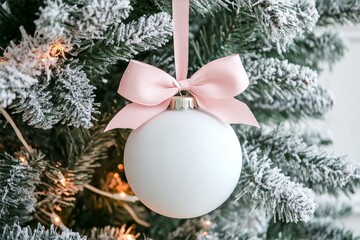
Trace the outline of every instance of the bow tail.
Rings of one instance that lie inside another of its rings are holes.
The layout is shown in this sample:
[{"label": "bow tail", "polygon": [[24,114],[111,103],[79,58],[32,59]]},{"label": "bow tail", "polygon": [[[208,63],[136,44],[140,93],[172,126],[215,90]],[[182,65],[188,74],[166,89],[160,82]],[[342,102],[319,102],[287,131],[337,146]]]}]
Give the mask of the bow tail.
[{"label": "bow tail", "polygon": [[214,115],[218,118],[224,122],[231,124],[240,124],[238,123],[254,126],[260,128],[259,124],[251,111],[246,104],[234,98],[224,99],[212,99],[196,96],[197,103],[202,109]]},{"label": "bow tail", "polygon": [[119,112],[115,115],[106,127],[105,132],[117,128],[125,128],[136,129],[146,122],[165,110],[168,107],[170,100],[166,100],[158,105],[152,106],[147,106],[134,103],[129,104],[126,106]]}]

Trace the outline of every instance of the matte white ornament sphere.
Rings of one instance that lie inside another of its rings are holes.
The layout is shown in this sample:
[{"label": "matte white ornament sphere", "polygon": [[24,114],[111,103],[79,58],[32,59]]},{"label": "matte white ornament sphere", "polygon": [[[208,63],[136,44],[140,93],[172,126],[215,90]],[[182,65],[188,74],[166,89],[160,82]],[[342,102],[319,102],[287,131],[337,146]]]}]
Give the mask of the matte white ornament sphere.
[{"label": "matte white ornament sphere", "polygon": [[242,164],[242,154],[238,138],[230,125],[223,123],[214,117],[199,110],[169,110],[165,111],[131,133],[125,146],[124,163],[126,177],[132,189],[141,202],[153,211],[165,216],[176,218],[191,218],[203,215],[217,208],[230,196],[238,182],[240,176]]}]

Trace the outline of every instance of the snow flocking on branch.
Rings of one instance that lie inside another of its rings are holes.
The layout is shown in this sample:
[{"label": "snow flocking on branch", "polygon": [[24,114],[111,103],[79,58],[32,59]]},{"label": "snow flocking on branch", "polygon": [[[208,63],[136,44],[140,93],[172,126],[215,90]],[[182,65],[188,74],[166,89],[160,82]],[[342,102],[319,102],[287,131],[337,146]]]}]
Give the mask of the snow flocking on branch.
[{"label": "snow flocking on branch", "polygon": [[36,195],[36,186],[39,182],[42,169],[42,165],[40,162],[44,156],[41,152],[36,151],[31,155],[24,150],[19,152],[18,152],[13,156],[6,153],[0,155],[0,225],[11,224],[17,222],[23,224],[31,220],[35,211],[35,207],[37,202]]},{"label": "snow flocking on branch", "polygon": [[309,68],[290,63],[286,60],[281,60],[273,58],[265,58],[255,55],[243,55],[242,59],[249,78],[250,84],[249,88],[240,96],[248,101],[258,101],[261,97],[265,102],[271,103],[279,99],[287,100],[291,99],[296,95],[302,96],[313,90],[317,85],[317,73]]},{"label": "snow flocking on branch", "polygon": [[107,28],[111,25],[115,25],[119,24],[122,20],[127,18],[132,8],[129,0],[93,0],[89,1],[84,1],[84,6],[78,8],[74,15],[74,19],[70,19],[69,24],[77,28],[75,32],[72,32],[73,36],[87,39],[101,37]]},{"label": "snow flocking on branch", "polygon": [[36,79],[20,72],[18,70],[14,65],[5,63],[1,63],[0,66],[0,107],[5,108],[9,106],[18,95],[26,96],[28,88],[32,86],[33,84],[38,83]]},{"label": "snow flocking on branch", "polygon": [[23,27],[20,27],[20,31],[22,35],[22,40],[17,44],[11,42],[9,46],[5,49],[4,56],[8,59],[9,63],[14,65],[21,73],[34,77],[39,77],[44,71],[46,74],[48,79],[50,79],[51,67],[58,67],[57,65],[59,58],[51,55],[52,46],[56,41],[56,39],[48,39],[36,34],[34,37],[28,35]]},{"label": "snow flocking on branch", "polygon": [[331,192],[335,189],[345,191],[346,185],[356,173],[356,167],[348,157],[328,153],[323,150],[318,149],[316,146],[308,146],[299,135],[293,131],[286,128],[279,128],[268,133],[257,131],[259,135],[252,137],[252,143],[257,146],[265,152],[267,152],[275,165],[282,169],[283,172],[291,176],[298,181],[311,188],[318,193],[322,193]]},{"label": "snow flocking on branch", "polygon": [[54,106],[51,100],[51,92],[48,91],[44,85],[40,84],[35,84],[27,90],[27,94],[23,96],[19,95],[19,101],[15,104],[13,106],[15,110],[14,113],[22,113],[23,121],[27,122],[28,124],[37,128],[49,129],[55,124],[59,122],[60,117],[60,113],[54,110]]},{"label": "snow flocking on branch", "polygon": [[271,218],[264,209],[254,209],[248,206],[243,202],[235,202],[230,200],[225,203],[219,208],[213,212],[209,214],[211,216],[214,227],[213,231],[217,232],[221,239],[236,239],[236,237],[243,235],[248,237],[247,239],[265,238],[269,223]]},{"label": "snow flocking on branch", "polygon": [[360,1],[356,0],[334,0],[330,1],[326,0],[317,0],[316,3],[320,16],[320,18],[317,24],[321,26],[333,24],[339,24],[353,23],[355,24],[360,22]]},{"label": "snow flocking on branch", "polygon": [[283,0],[279,1],[275,0],[248,0],[244,1],[238,0],[236,2],[240,10],[245,9],[253,14],[269,38],[278,43],[279,49],[281,52],[287,44],[292,42],[295,37],[311,30],[315,25],[319,16],[315,6],[315,1],[301,0],[289,1],[291,0]]},{"label": "snow flocking on branch", "polygon": [[111,1],[103,0],[79,1],[77,5],[70,5],[61,0],[48,0],[46,6],[40,9],[40,16],[35,22],[38,33],[50,38],[59,37],[71,38],[76,44],[82,39],[86,39],[91,40],[95,38],[101,38],[110,25],[117,25],[119,24],[128,17],[132,8],[129,0],[109,0]]},{"label": "snow flocking on branch", "polygon": [[102,75],[108,71],[108,66],[119,60],[127,61],[140,52],[149,50],[153,50],[164,45],[168,42],[169,38],[172,34],[171,16],[167,13],[158,13],[146,16],[141,17],[137,20],[132,21],[128,23],[120,23],[119,25],[110,27],[105,34],[103,39],[98,41],[95,45],[90,47],[86,55],[81,55],[86,63],[84,66],[84,71],[97,75]]},{"label": "snow flocking on branch", "polygon": [[53,95],[56,95],[56,98],[54,97],[55,104],[58,112],[63,113],[62,119],[62,123],[72,126],[78,127],[82,126],[86,128],[89,128],[93,126],[91,120],[93,120],[92,114],[96,112],[96,104],[94,104],[94,91],[95,87],[90,84],[87,78],[85,73],[81,69],[81,67],[72,65],[64,65],[62,70],[57,71],[55,79],[55,86]]},{"label": "snow flocking on branch", "polygon": [[40,7],[40,11],[39,18],[34,21],[36,28],[38,34],[43,36],[47,38],[57,38],[70,35],[69,30],[64,24],[68,21],[71,16],[70,15],[71,12],[75,11],[75,6],[71,6],[65,3],[61,0],[47,0],[45,7]]},{"label": "snow flocking on branch", "polygon": [[171,36],[172,32],[171,21],[171,16],[166,13],[158,13],[148,16],[150,17],[142,17],[137,20],[127,24],[120,24],[118,28],[114,31],[116,34],[115,43],[122,43],[129,47],[132,52],[132,54],[136,54],[140,51],[145,51],[150,49],[154,49],[163,45],[168,41],[167,37]]},{"label": "snow flocking on branch", "polygon": [[41,240],[84,240],[88,239],[86,237],[82,237],[79,233],[75,233],[68,229],[64,229],[62,232],[58,232],[55,226],[51,225],[50,229],[47,229],[43,226],[39,224],[33,229],[30,228],[30,226],[22,227],[18,224],[14,224],[12,225],[6,225],[0,229],[0,238],[3,240],[28,240],[32,239]]},{"label": "snow flocking on branch", "polygon": [[315,211],[316,204],[314,198],[314,194],[311,189],[305,188],[301,184],[291,181],[289,177],[285,176],[278,167],[273,167],[270,159],[262,154],[259,149],[254,149],[245,143],[243,145],[244,165],[237,192],[237,198],[245,197],[249,197],[253,202],[254,207],[258,207],[263,208],[274,215],[274,219],[282,220],[288,222],[308,221]]},{"label": "snow flocking on branch", "polygon": [[260,119],[266,118],[267,120],[288,118],[313,117],[321,117],[332,108],[333,102],[331,94],[324,88],[317,84],[317,73],[309,68],[291,63],[286,60],[281,60],[273,58],[264,58],[257,55],[247,54],[242,57],[244,65],[249,77],[250,85],[246,91],[237,97],[241,100],[245,100]]}]

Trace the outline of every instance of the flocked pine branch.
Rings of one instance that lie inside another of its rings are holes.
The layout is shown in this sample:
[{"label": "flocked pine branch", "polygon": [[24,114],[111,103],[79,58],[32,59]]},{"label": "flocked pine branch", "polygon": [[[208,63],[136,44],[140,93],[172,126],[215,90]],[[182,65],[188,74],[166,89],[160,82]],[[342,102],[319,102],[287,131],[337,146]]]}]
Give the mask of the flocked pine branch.
[{"label": "flocked pine branch", "polygon": [[55,124],[59,122],[60,118],[60,113],[56,111],[54,105],[51,100],[52,96],[51,92],[42,84],[35,84],[28,89],[26,94],[20,95],[18,101],[14,103],[12,107],[15,109],[14,113],[21,113],[22,115],[23,121],[27,122],[28,124],[37,128],[49,129]]},{"label": "flocked pine branch", "polygon": [[253,144],[259,147],[262,151],[267,153],[272,162],[284,172],[287,176],[293,176],[292,179],[302,183],[306,186],[313,189],[316,193],[329,193],[336,194],[340,191],[348,193],[352,191],[352,188],[348,189],[346,187],[349,182],[356,176],[356,166],[345,156],[330,154],[323,150],[318,149],[317,147],[307,145],[300,136],[291,130],[279,128],[268,133],[257,131],[251,138]]},{"label": "flocked pine branch", "polygon": [[249,239],[255,239],[259,238],[261,239],[265,239],[268,226],[268,223],[272,216],[267,215],[265,209],[253,209],[244,202],[235,202],[231,199],[230,199],[219,208],[210,214],[212,221],[212,228],[214,232],[216,232],[220,239],[236,239],[240,238]]},{"label": "flocked pine branch", "polygon": [[359,238],[355,236],[352,231],[344,227],[341,223],[333,221],[333,219],[331,218],[323,218],[316,219],[316,218],[305,224],[304,225],[299,232],[302,232],[302,238],[307,239],[311,239],[315,240],[320,239],[357,239]]},{"label": "flocked pine branch", "polygon": [[75,233],[68,229],[58,232],[56,228],[52,224],[49,230],[39,224],[33,229],[30,228],[30,226],[22,227],[18,224],[14,224],[12,225],[6,225],[0,228],[0,238],[3,240],[51,240],[86,240],[86,237],[82,237],[79,233]]},{"label": "flocked pine branch", "polygon": [[246,91],[237,97],[248,103],[250,107],[255,113],[259,120],[270,120],[279,121],[288,117],[299,118],[305,116],[321,116],[331,108],[332,104],[332,100],[327,91],[317,85],[317,73],[311,69],[290,63],[286,60],[281,60],[273,58],[263,58],[256,55],[243,55],[243,63],[249,77],[250,85]]},{"label": "flocked pine branch", "polygon": [[318,129],[317,129],[314,127],[305,125],[300,131],[301,131],[301,137],[306,144],[310,146],[325,146],[333,144],[333,138],[329,132],[324,130]]},{"label": "flocked pine branch", "polygon": [[335,219],[348,216],[350,215],[352,210],[352,206],[350,202],[338,201],[324,201],[319,203],[314,216],[317,218],[322,218],[329,217]]},{"label": "flocked pine branch", "polygon": [[247,197],[252,201],[254,207],[264,208],[267,212],[273,214],[275,220],[280,220],[290,222],[308,221],[315,211],[314,193],[309,189],[302,186],[301,184],[291,181],[289,177],[285,176],[278,168],[273,166],[270,159],[258,149],[252,147],[245,142],[242,146],[243,152],[243,169],[239,184],[236,190],[237,198]]},{"label": "flocked pine branch", "polygon": [[[102,38],[109,26],[118,24],[128,17],[132,8],[129,0],[112,0],[108,1],[104,0],[76,1],[48,0],[46,6],[40,9],[40,16],[35,22],[39,34],[49,38],[59,38],[63,37],[67,38],[71,38],[74,43],[79,44],[84,40],[88,40],[92,41],[93,39]],[[72,2],[72,4],[68,4],[67,2]]]},{"label": "flocked pine branch", "polygon": [[73,36],[76,38],[92,39],[102,37],[105,31],[112,25],[117,25],[129,16],[130,12],[132,8],[129,0],[92,0],[90,1],[76,1],[78,8],[73,12],[68,24],[77,29],[71,32],[71,36]]},{"label": "flocked pine branch", "polygon": [[[88,127],[92,126],[91,120],[93,120],[92,115],[95,111],[94,106],[94,97],[93,93],[94,87],[90,86],[85,74],[80,68],[65,66],[65,69],[60,69],[59,55],[51,55],[52,47],[56,40],[52,39],[47,39],[42,35],[35,35],[35,37],[29,36],[21,27],[22,35],[22,41],[18,44],[13,43],[5,50],[5,57],[8,59],[9,63],[14,65],[18,71],[29,77],[27,78],[36,77],[41,80],[35,85],[19,96],[19,101],[15,104],[16,112],[23,113],[23,120],[36,127],[47,129],[60,121],[66,124],[71,125]],[[57,72],[61,72],[55,80],[53,76]],[[54,84],[55,88],[51,89]]]},{"label": "flocked pine branch", "polygon": [[315,25],[318,15],[313,2],[295,1],[235,1],[238,9],[230,11],[224,8],[219,11],[209,18],[207,24],[201,27],[200,31],[194,32],[194,37],[192,43],[193,52],[189,55],[193,57],[190,66],[195,69],[216,58],[233,53],[255,52],[260,53],[267,52],[274,48],[274,44],[283,51],[288,44],[292,42],[294,38],[311,30]]},{"label": "flocked pine branch", "polygon": [[321,118],[332,109],[333,105],[333,100],[332,96],[328,90],[321,86],[317,86],[306,94],[293,96],[291,99],[277,99],[277,101],[269,102],[265,100],[259,99],[255,102],[249,104],[250,107],[255,114],[259,120],[280,122],[286,119],[292,120],[296,120],[309,117],[314,118]]},{"label": "flocked pine branch", "polygon": [[105,34],[105,38],[94,43],[89,50],[85,51],[78,56],[84,64],[85,70],[93,75],[102,75],[108,71],[108,67],[116,62],[116,61],[121,60],[127,61],[134,56],[141,52],[149,50],[153,50],[164,45],[172,34],[171,19],[170,15],[166,13],[158,13],[146,17],[144,16],[129,23],[124,23],[111,27]]},{"label": "flocked pine branch", "polygon": [[300,239],[311,239],[315,240],[320,239],[360,239],[357,237],[349,230],[344,227],[339,218],[346,216],[351,212],[351,206],[347,203],[335,201],[327,201],[320,201],[316,210],[313,218],[308,222],[301,222],[296,224],[290,223],[276,222],[270,222],[270,225],[268,229],[268,239],[287,239],[295,236]]},{"label": "flocked pine branch", "polygon": [[[89,240],[110,240],[114,239],[119,240],[125,240],[138,238],[141,234],[133,234],[133,227],[131,226],[127,228],[125,224],[120,227],[114,227],[108,226],[101,228],[94,228],[91,230],[91,234],[89,238]],[[145,237],[144,240],[152,240],[150,239]]]},{"label": "flocked pine branch", "polygon": [[64,65],[61,70],[56,71],[53,77],[54,81],[54,86],[52,90],[53,100],[56,111],[61,113],[61,120],[63,124],[67,124],[69,126],[81,127],[89,128],[93,126],[92,119],[94,121],[93,114],[97,112],[96,107],[98,106],[94,102],[95,93],[94,95],[95,86],[90,85],[90,82],[85,73],[80,67],[73,64]]},{"label": "flocked pine branch", "polygon": [[306,67],[304,67],[290,63],[286,60],[281,60],[274,58],[264,58],[254,55],[243,55],[242,58],[245,69],[249,78],[250,84],[249,88],[245,92],[241,94],[241,98],[245,99],[249,102],[258,102],[261,98],[267,102],[272,103],[278,100],[287,100],[291,99],[295,96],[304,95],[313,89],[317,84],[317,73]]},{"label": "flocked pine branch", "polygon": [[4,63],[0,63],[0,107],[5,108],[11,104],[17,96],[26,96],[27,91],[30,87],[38,81],[30,76],[24,74],[18,71],[17,68],[10,64]]},{"label": "flocked pine branch", "polygon": [[4,55],[9,63],[15,66],[21,73],[34,77],[41,76],[44,72],[49,80],[52,69],[59,67],[57,64],[59,60],[59,56],[53,56],[50,54],[52,49],[52,45],[56,42],[56,39],[50,39],[36,33],[34,36],[30,36],[23,27],[20,27],[20,30],[22,37],[21,41],[19,43],[11,42],[9,46],[5,50]]},{"label": "flocked pine branch", "polygon": [[286,45],[291,42],[297,36],[312,30],[316,23],[319,16],[313,1],[279,1],[265,0],[261,1],[255,0],[247,0],[245,1],[236,1],[240,11],[246,11],[257,20],[258,23],[269,38],[274,41],[279,43],[279,46]]},{"label": "flocked pine branch", "polygon": [[17,156],[13,156],[6,153],[0,155],[0,227],[6,224],[12,224],[16,222],[25,223],[32,219],[33,213],[34,213],[37,200],[36,197],[36,186],[39,182],[42,168],[40,163],[44,156],[41,152],[35,152],[31,157],[25,150],[17,153]]},{"label": "flocked pine branch", "polygon": [[331,32],[325,32],[318,36],[313,33],[308,33],[300,38],[296,38],[292,44],[290,44],[288,49],[284,51],[282,55],[291,62],[297,64],[304,66],[308,66],[313,69],[317,70],[321,68],[320,64],[324,62],[328,63],[331,66],[342,58],[347,48],[342,39],[337,33]]},{"label": "flocked pine branch", "polygon": [[342,24],[351,23],[355,24],[360,22],[360,0],[335,0],[331,1],[325,0],[316,0],[316,7],[320,15],[319,21],[316,23],[321,26],[336,24]]},{"label": "flocked pine branch", "polygon": [[299,239],[307,239],[311,240],[326,239],[343,239],[352,240],[359,239],[352,231],[344,227],[344,225],[337,221],[331,218],[315,218],[310,221],[306,223],[301,223],[295,224],[291,223],[287,224],[277,223],[269,226],[270,234],[269,238],[278,240],[290,238],[294,236]]}]

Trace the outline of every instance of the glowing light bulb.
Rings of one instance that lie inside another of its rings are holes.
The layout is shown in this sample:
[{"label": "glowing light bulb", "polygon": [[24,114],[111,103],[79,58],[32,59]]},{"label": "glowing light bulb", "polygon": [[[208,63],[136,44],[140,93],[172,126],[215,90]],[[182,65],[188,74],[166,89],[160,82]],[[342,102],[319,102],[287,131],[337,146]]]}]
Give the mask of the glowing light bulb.
[{"label": "glowing light bulb", "polygon": [[126,234],[125,237],[127,240],[135,240],[135,236],[131,234]]},{"label": "glowing light bulb", "polygon": [[124,165],[122,164],[118,164],[118,166],[117,166],[120,171],[123,171],[124,169]]},{"label": "glowing light bulb", "polygon": [[0,64],[5,64],[9,63],[9,59],[5,57],[0,57]]},{"label": "glowing light bulb", "polygon": [[121,192],[120,195],[120,197],[125,197],[127,195],[123,192]]},{"label": "glowing light bulb", "polygon": [[22,162],[22,163],[27,164],[27,158],[25,156],[21,155],[17,158]]},{"label": "glowing light bulb", "polygon": [[64,43],[58,42],[56,43],[54,43],[51,47],[49,55],[52,57],[56,57],[61,56],[64,58],[65,58],[66,47]]},{"label": "glowing light bulb", "polygon": [[54,223],[57,225],[61,222],[60,217],[56,216],[54,219]]},{"label": "glowing light bulb", "polygon": [[207,226],[210,226],[211,225],[211,221],[209,220],[207,220],[203,223]]}]

